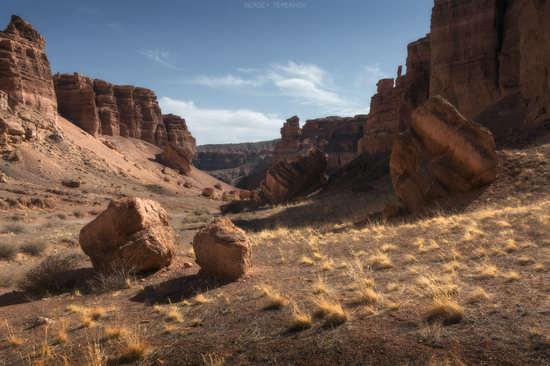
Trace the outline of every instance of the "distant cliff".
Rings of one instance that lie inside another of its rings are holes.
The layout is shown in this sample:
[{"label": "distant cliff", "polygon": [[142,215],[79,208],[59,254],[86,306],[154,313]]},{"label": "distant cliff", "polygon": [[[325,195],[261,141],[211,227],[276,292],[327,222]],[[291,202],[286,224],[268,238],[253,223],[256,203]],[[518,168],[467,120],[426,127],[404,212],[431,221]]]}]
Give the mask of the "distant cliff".
[{"label": "distant cliff", "polygon": [[74,74],[56,74],[53,78],[57,100],[59,114],[74,123],[93,136],[103,135],[129,137],[140,139],[163,148],[169,142],[178,145],[190,144],[195,148],[195,140],[191,135],[183,118],[173,115],[162,115],[155,93],[151,90],[144,88],[127,85],[114,85],[102,80],[92,79],[74,72]]},{"label": "distant cliff", "polygon": [[362,127],[366,120],[366,116],[360,115],[353,117],[338,117],[334,116],[316,119],[307,120],[302,128],[299,125],[299,119],[295,116],[288,119],[281,129],[281,141],[276,145],[274,153],[274,162],[276,163],[284,159],[294,160],[302,152],[304,152],[311,148],[315,147],[328,154],[328,173],[333,172],[353,160],[357,154],[357,146],[358,140],[363,136]]},{"label": "distant cliff", "polygon": [[256,189],[265,177],[266,171],[272,164],[273,151],[275,146],[279,140],[268,141],[253,143],[205,145],[197,146],[197,154],[194,164],[198,169],[205,171],[218,179],[235,186],[244,189]]}]

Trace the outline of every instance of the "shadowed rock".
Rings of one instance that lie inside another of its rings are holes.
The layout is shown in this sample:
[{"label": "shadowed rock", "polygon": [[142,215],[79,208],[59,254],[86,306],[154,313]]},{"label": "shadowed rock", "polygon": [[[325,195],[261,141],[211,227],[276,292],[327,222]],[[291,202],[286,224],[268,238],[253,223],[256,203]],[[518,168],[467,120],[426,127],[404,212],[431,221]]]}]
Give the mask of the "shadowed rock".
[{"label": "shadowed rock", "polygon": [[495,181],[497,173],[498,159],[492,134],[482,126],[466,118],[453,106],[441,97],[432,97],[413,112],[411,129],[397,138],[394,142],[390,164],[390,171],[394,188],[397,196],[411,212],[417,211],[431,202],[448,197],[454,192],[466,192]]},{"label": "shadowed rock", "polygon": [[284,160],[272,167],[268,172],[265,180],[261,185],[260,191],[262,198],[271,204],[278,204],[290,201],[314,186],[322,184],[326,178],[325,173],[327,166],[327,155],[317,149],[310,149],[307,153],[300,155],[296,161],[289,162]]}]

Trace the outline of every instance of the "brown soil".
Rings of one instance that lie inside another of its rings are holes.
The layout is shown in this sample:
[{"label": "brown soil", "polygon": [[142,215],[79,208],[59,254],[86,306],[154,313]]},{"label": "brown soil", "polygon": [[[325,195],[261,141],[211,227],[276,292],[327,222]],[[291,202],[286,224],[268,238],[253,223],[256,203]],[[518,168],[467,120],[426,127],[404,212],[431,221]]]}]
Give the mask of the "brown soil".
[{"label": "brown soil", "polygon": [[[0,242],[16,246],[36,240],[46,243],[44,250],[37,256],[21,253],[0,261],[0,319],[7,321],[1,325],[0,365],[96,365],[128,363],[138,365],[544,365],[550,364],[550,286],[548,271],[550,264],[550,144],[543,142],[524,149],[499,151],[502,163],[499,180],[455,212],[445,211],[423,217],[402,217],[386,224],[376,220],[385,203],[395,200],[381,175],[368,188],[354,191],[347,187],[295,204],[230,217],[242,227],[248,229],[253,243],[253,270],[246,278],[234,283],[221,283],[200,277],[194,261],[190,243],[195,232],[218,214],[221,202],[200,197],[201,188],[218,182],[200,171],[165,182],[161,167],[152,160],[158,148],[138,140],[111,139],[118,151],[112,150],[67,122],[60,121],[66,139],[60,145],[44,143],[22,146],[23,162],[2,166],[10,181],[0,185],[0,198],[38,197],[55,199],[55,209],[22,208],[0,211],[0,232]],[[95,275],[88,260],[81,259],[79,269],[65,273],[75,278],[72,289],[40,297],[17,288],[15,279],[43,258],[54,253],[79,252],[77,238],[79,229],[105,208],[111,198],[122,195],[147,196],[159,201],[168,209],[181,238],[177,258],[170,268],[129,282],[128,288],[102,292],[85,284]],[[348,320],[338,326],[314,317],[311,328],[297,332],[288,332],[294,312],[314,313],[316,301],[324,297],[342,305]],[[449,325],[425,321],[435,301],[446,309],[456,306],[461,316]],[[282,308],[268,310],[271,300],[258,289],[267,285],[284,297]],[[123,357],[137,337],[141,339],[144,352],[133,360]],[[79,189],[62,188],[61,178],[79,178],[85,183]],[[189,179],[197,188],[187,189],[177,185],[177,179]],[[112,327],[125,328],[120,337],[106,338]],[[88,324],[85,317],[98,307],[101,314]],[[66,327],[67,342],[58,342],[58,331]],[[51,325],[36,325],[37,317],[52,319]],[[374,291],[376,298],[364,296],[366,289]]]}]

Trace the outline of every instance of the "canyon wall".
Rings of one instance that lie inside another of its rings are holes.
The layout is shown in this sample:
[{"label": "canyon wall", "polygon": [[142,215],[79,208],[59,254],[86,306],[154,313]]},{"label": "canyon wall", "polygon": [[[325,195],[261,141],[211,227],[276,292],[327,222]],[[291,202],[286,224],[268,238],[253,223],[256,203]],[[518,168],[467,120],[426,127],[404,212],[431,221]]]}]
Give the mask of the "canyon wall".
[{"label": "canyon wall", "polygon": [[93,136],[103,135],[129,137],[140,139],[156,145],[162,147],[172,142],[180,146],[190,144],[195,147],[195,139],[191,136],[184,119],[174,115],[162,115],[155,93],[149,89],[127,85],[114,85],[102,80],[94,80],[76,73],[72,74],[56,74],[53,79],[57,96],[59,114],[74,123]]},{"label": "canyon wall", "polygon": [[431,20],[431,31],[428,36],[408,45],[407,73],[403,77],[399,68],[397,79],[384,79],[379,82],[377,94],[373,96],[367,122],[364,126],[364,136],[358,144],[358,154],[370,154],[391,150],[393,138],[410,126],[412,111],[431,96],[443,96],[459,109],[462,114],[488,127],[493,133],[497,141],[504,142],[523,130],[535,127],[550,119],[550,23],[546,22],[550,14],[550,3],[546,1],[528,0],[435,0]]},{"label": "canyon wall", "polygon": [[197,155],[193,163],[199,169],[207,172],[216,178],[236,187],[244,189],[255,189],[259,187],[260,183],[265,177],[267,170],[272,166],[274,149],[280,140],[273,140],[254,143],[203,145],[197,147]]},{"label": "canyon wall", "polygon": [[55,121],[57,108],[56,97],[52,80],[50,66],[45,50],[45,42],[42,36],[28,23],[14,15],[6,29],[0,33],[0,89],[8,95],[8,104],[15,111],[21,104],[39,112],[48,119]]},{"label": "canyon wall", "polygon": [[275,148],[273,160],[275,164],[284,160],[294,160],[302,153],[312,148],[317,148],[328,155],[327,169],[329,173],[334,171],[343,166],[355,158],[357,154],[357,143],[363,134],[362,129],[367,117],[363,115],[359,115],[354,117],[338,117],[334,116],[316,119],[307,120],[301,129],[299,125],[299,119],[295,116],[287,120],[281,129],[281,139]]}]

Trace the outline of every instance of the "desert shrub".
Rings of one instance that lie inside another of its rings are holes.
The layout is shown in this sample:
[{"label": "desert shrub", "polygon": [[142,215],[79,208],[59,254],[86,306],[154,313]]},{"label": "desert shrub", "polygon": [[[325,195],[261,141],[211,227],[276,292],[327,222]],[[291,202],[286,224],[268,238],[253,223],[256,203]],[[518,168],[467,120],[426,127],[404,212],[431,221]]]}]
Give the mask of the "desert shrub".
[{"label": "desert shrub", "polygon": [[137,281],[135,271],[128,269],[124,266],[118,266],[106,271],[99,272],[88,282],[88,286],[93,293],[103,293],[125,289],[132,288]]},{"label": "desert shrub", "polygon": [[59,218],[61,220],[67,220],[67,215],[62,213],[58,214],[57,213],[57,218]]},{"label": "desert shrub", "polygon": [[187,216],[183,218],[182,223],[184,225],[196,223],[208,222],[212,220],[213,217],[207,209],[201,208],[197,208],[199,209],[194,209],[191,213],[187,214]]},{"label": "desert shrub", "polygon": [[42,241],[33,241],[22,244],[19,248],[20,252],[28,254],[34,256],[39,256],[43,252],[46,247],[46,243]]},{"label": "desert shrub", "polygon": [[73,215],[77,218],[82,218],[86,216],[87,215],[83,212],[79,210],[75,210],[73,213]]},{"label": "desert shrub", "polygon": [[28,269],[28,266],[14,263],[5,265],[0,268],[0,288],[15,287],[21,280],[24,275]]},{"label": "desert shrub", "polygon": [[28,233],[30,231],[25,226],[18,224],[10,224],[3,226],[1,230],[0,228],[0,233],[5,233],[3,234],[11,233],[19,235],[20,234]]},{"label": "desert shrub", "polygon": [[147,190],[153,193],[159,194],[163,194],[167,193],[166,189],[161,186],[157,184],[149,184],[144,187],[147,189]]},{"label": "desert shrub", "polygon": [[76,269],[81,258],[80,255],[73,253],[61,253],[46,257],[45,259],[36,266],[28,271],[19,285],[24,289],[31,292],[58,292],[67,289],[73,281],[67,276],[67,272]]},{"label": "desert shrub", "polygon": [[17,245],[13,243],[6,242],[2,242],[1,244],[0,242],[0,259],[9,260],[13,258],[18,252],[19,249]]}]

